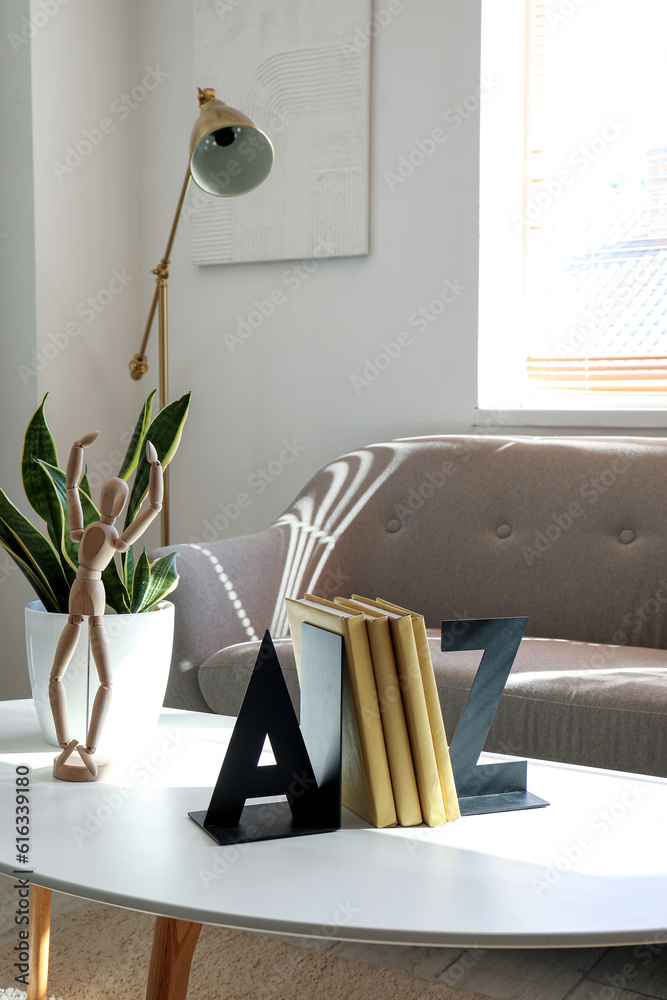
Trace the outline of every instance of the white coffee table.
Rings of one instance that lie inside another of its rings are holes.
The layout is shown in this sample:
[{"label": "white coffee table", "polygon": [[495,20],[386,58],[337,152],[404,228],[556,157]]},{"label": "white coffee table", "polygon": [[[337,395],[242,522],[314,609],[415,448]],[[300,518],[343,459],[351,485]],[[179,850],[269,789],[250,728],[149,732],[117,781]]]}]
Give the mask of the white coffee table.
[{"label": "white coffee table", "polygon": [[465,818],[440,828],[374,830],[344,810],[344,829],[335,833],[219,848],[186,814],[207,806],[234,720],[165,709],[158,729],[118,766],[116,781],[75,785],[54,780],[50,767],[56,751],[42,742],[31,702],[0,703],[0,870],[11,875],[17,870],[13,800],[16,766],[30,766],[30,863],[33,897],[31,919],[36,935],[31,957],[34,981],[44,982],[44,961],[38,961],[40,935],[48,930],[50,889],[158,915],[147,997],[184,997],[192,954],[202,922],[252,930],[358,941],[468,947],[592,946],[648,943],[665,939],[667,915],[667,780],[537,761],[528,762],[528,789],[550,802],[549,808]]}]

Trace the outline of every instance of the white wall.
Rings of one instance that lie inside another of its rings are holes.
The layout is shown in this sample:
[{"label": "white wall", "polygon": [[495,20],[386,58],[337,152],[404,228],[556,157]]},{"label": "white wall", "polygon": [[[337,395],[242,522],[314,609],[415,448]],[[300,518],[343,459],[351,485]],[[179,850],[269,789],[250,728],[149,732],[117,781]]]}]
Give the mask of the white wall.
[{"label": "white wall", "polygon": [[[30,164],[32,153],[30,47],[26,40],[10,42],[12,32],[19,38],[22,19],[29,16],[29,0],[7,0],[0,7],[0,35],[4,48],[0,64],[0,133],[3,137],[0,159],[0,355],[0,485],[15,504],[23,500],[20,473],[22,439],[16,428],[25,427],[35,407],[37,395],[34,385],[26,385],[18,376],[18,366],[26,360],[35,344],[35,266],[33,188]],[[0,671],[0,697],[18,697],[27,694],[24,645],[22,634],[24,605],[32,596],[31,588],[4,550],[0,550],[0,626],[3,648]]]},{"label": "white wall", "polygon": [[[33,0],[30,12],[27,3],[3,5],[2,72],[9,77],[28,66],[27,95],[32,87],[32,137],[34,168],[31,178],[29,154],[21,165],[23,181],[18,176],[20,163],[10,160],[1,188],[24,226],[15,246],[26,260],[34,244],[34,260],[23,263],[21,279],[4,271],[2,279],[10,285],[10,295],[31,285],[32,325],[3,322],[3,336],[12,341],[12,355],[6,371],[19,405],[3,390],[1,405],[3,485],[22,512],[34,517],[17,479],[3,474],[6,460],[18,471],[24,429],[39,400],[48,392],[47,417],[63,462],[71,442],[87,430],[100,427],[103,434],[90,457],[89,472],[110,474],[109,455],[121,448],[120,436],[132,426],[146,391],[125,376],[139,324],[138,187],[134,175],[137,157],[137,125],[134,113],[122,121],[110,111],[112,103],[135,82],[135,4],[118,0],[111,4],[73,0],[61,6]],[[13,583],[0,584],[0,626],[3,636],[3,671],[0,680],[0,698],[29,694],[24,648],[22,604],[35,597],[26,585],[18,598]],[[97,313],[114,271],[133,277],[115,296]],[[100,119],[109,117],[114,127],[106,134],[99,129]],[[79,161],[66,147],[80,144],[83,155]],[[10,95],[0,87],[2,107],[9,105]],[[16,40],[32,35],[29,45]],[[23,191],[28,177],[33,191]],[[7,40],[11,32],[17,52]]]},{"label": "white wall", "polygon": [[[323,260],[296,289],[296,261],[195,268],[190,262],[189,224],[183,220],[173,252],[169,292],[171,398],[191,388],[194,399],[182,445],[172,470],[172,537],[173,541],[250,532],[269,524],[317,469],[346,450],[386,438],[470,429],[475,398],[478,207],[478,116],[475,110],[479,71],[479,2],[402,0],[402,8],[373,40],[371,135],[371,254],[367,257]],[[25,423],[38,398],[49,390],[48,416],[62,456],[80,433],[98,426],[103,434],[89,455],[90,468],[103,475],[116,470],[117,460],[103,466],[133,423],[140,404],[157,379],[156,330],[150,346],[151,370],[141,383],[131,382],[126,367],[139,345],[153,284],[150,272],[162,255],[187,161],[188,138],[197,113],[192,77],[191,0],[70,0],[35,33],[32,41],[37,349],[53,356],[38,374],[20,386],[21,418],[2,396],[2,427],[9,419],[9,445],[18,451]],[[287,290],[285,303],[233,354],[222,337],[276,288]],[[350,379],[403,331],[411,333],[412,343],[371,383],[356,393]],[[448,280],[463,291],[420,333],[407,318],[436,299]],[[106,289],[115,270],[134,278],[91,322],[86,322],[86,299]],[[0,623],[5,641],[20,649],[22,629],[4,584],[0,586]],[[151,71],[163,79],[125,118],[114,107]],[[0,684],[0,698],[27,692],[24,664],[17,653]],[[254,474],[285,457],[284,440],[302,449],[260,494]],[[210,82],[229,104],[239,103],[233,79]],[[25,323],[20,340],[22,364],[31,365],[32,332]],[[90,154],[66,163],[67,147],[91,141]],[[225,525],[225,514],[241,492],[250,503]],[[386,173],[409,172],[408,159],[424,161],[401,181],[387,182]],[[453,107],[466,101],[469,118],[459,118]],[[75,337],[65,334],[68,322],[78,325]],[[428,145],[434,128],[444,140]],[[105,134],[99,122],[107,118],[113,127]]]},{"label": "white wall", "polygon": [[119,448],[121,435],[132,426],[145,391],[126,378],[128,355],[136,338],[141,304],[137,223],[139,191],[136,175],[138,121],[136,111],[125,108],[125,118],[114,108],[136,82],[135,4],[129,0],[116,0],[111,4],[70,0],[33,40],[33,101],[38,347],[47,362],[36,378],[39,398],[49,391],[47,411],[52,431],[65,460],[71,442],[88,429],[99,428],[103,437],[89,454],[89,470],[94,476],[112,451]]},{"label": "white wall", "polygon": [[[403,8],[373,40],[371,138],[371,252],[368,257],[320,260],[315,271],[292,292],[283,277],[294,265],[278,262],[196,268],[191,265],[188,219],[181,226],[172,258],[170,286],[170,360],[172,395],[192,388],[194,400],[182,451],[173,467],[173,538],[201,537],[207,524],[225,526],[220,504],[229,506],[241,492],[252,500],[223,534],[241,534],[268,525],[316,470],[346,450],[385,438],[470,428],[475,399],[478,194],[478,117],[475,113],[456,131],[442,122],[447,109],[477,92],[479,71],[479,4],[404,0]],[[187,158],[187,140],[196,115],[190,44],[191,4],[180,0],[149,0],[141,4],[141,62],[160,66],[170,74],[155,96],[156,122],[143,138],[141,257],[148,263],[159,260]],[[276,289],[287,289],[286,300],[247,341],[230,353],[222,338]],[[413,342],[374,382],[356,393],[349,379],[403,330],[413,333]],[[438,126],[448,131],[446,140],[407,178],[392,189],[384,177]],[[439,294],[446,278],[467,288],[422,334],[406,324],[409,316]],[[286,439],[304,450],[262,494],[247,481],[257,470],[278,459]],[[222,100],[238,104],[234,79],[211,81]]]}]

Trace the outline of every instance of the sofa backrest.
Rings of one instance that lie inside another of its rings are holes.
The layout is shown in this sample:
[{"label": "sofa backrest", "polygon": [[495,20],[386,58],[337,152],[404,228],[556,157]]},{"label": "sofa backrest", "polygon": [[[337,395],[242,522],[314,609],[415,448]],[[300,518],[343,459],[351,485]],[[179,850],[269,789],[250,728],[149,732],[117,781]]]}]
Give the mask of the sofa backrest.
[{"label": "sofa backrest", "polygon": [[285,534],[286,567],[276,599],[275,635],[284,630],[279,608],[284,596],[299,596],[307,589],[328,597],[352,592],[385,598],[426,614],[427,624],[437,627],[443,618],[529,615],[528,635],[667,648],[667,440],[654,438],[542,438],[486,436],[441,436],[399,440],[367,447],[343,456],[317,473],[276,524]]}]

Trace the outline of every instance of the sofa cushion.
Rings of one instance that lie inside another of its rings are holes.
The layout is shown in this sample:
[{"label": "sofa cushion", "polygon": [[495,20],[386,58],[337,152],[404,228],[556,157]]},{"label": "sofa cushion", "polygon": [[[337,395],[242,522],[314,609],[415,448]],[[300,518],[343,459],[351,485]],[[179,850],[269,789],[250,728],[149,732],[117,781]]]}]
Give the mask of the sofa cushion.
[{"label": "sofa cushion", "polygon": [[[640,647],[610,646],[550,639],[523,638],[484,749],[491,751],[667,777],[667,729],[664,722],[667,709],[667,651]],[[209,708],[218,714],[237,715],[259,648],[259,642],[240,643],[218,651],[199,667],[199,686]],[[481,652],[441,652],[438,630],[429,630],[429,640],[447,734],[451,742],[481,657]],[[273,640],[294,705],[298,713],[299,689],[291,640],[279,639]]]}]

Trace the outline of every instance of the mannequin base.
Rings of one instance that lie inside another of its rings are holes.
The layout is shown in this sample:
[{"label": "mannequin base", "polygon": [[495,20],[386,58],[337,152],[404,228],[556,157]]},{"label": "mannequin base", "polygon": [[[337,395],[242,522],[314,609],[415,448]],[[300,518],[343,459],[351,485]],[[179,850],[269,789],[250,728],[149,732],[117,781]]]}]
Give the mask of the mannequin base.
[{"label": "mannequin base", "polygon": [[88,782],[101,781],[108,777],[113,763],[110,758],[103,756],[97,756],[93,757],[98,772],[93,775],[75,748],[72,748],[63,761],[64,753],[53,760],[53,773],[54,777],[61,780],[79,782]]}]

